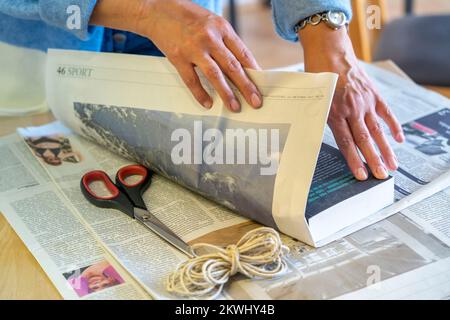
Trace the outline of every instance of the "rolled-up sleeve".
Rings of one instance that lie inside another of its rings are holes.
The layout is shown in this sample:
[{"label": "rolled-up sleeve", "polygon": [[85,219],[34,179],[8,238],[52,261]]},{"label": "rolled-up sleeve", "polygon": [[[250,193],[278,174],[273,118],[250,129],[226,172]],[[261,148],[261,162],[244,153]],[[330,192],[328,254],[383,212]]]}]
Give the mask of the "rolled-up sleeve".
[{"label": "rolled-up sleeve", "polygon": [[298,36],[294,31],[296,23],[316,13],[327,11],[340,11],[344,12],[349,20],[351,19],[352,13],[350,0],[272,0],[272,9],[274,25],[278,34],[285,39],[293,42],[298,41]]},{"label": "rolled-up sleeve", "polygon": [[71,33],[82,40],[88,40],[92,30],[89,26],[90,17],[95,7],[97,0],[0,0],[0,12],[17,18],[33,20],[40,20],[49,25],[63,29]]}]

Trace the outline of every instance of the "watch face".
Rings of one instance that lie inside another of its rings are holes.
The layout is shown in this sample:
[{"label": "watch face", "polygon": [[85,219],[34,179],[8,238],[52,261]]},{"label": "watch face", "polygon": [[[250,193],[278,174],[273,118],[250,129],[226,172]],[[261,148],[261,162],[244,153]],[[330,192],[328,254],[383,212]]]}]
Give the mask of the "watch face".
[{"label": "watch face", "polygon": [[347,22],[347,20],[346,15],[342,12],[328,12],[328,21],[336,28],[338,28],[344,26]]}]

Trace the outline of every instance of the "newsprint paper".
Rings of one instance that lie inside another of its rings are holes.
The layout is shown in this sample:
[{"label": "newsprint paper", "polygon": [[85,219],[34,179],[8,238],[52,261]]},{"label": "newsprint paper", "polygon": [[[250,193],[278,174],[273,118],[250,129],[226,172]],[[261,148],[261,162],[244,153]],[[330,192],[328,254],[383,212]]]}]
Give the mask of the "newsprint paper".
[{"label": "newsprint paper", "polygon": [[[407,137],[407,143],[395,146],[402,168],[395,176],[397,202],[392,206],[402,212],[382,212],[377,219],[387,218],[362,229],[317,249],[284,235],[283,240],[291,249],[288,259],[290,269],[284,277],[273,280],[248,280],[238,276],[227,286],[222,299],[250,299],[423,298],[448,299],[450,295],[450,237],[448,221],[450,220],[448,178],[449,161],[448,100],[387,72],[368,66],[368,71],[403,124]],[[79,188],[81,175],[90,170],[102,169],[112,176],[123,165],[130,164],[129,160],[78,135],[61,123],[57,122],[46,126],[19,130],[20,134],[0,139],[0,209],[41,265],[65,299],[174,299],[163,287],[167,276],[179,262],[186,258],[139,224],[118,211],[96,208],[84,199]],[[147,206],[155,215],[189,243],[204,242],[220,245],[227,245],[236,241],[245,233],[258,225],[162,176],[155,176],[153,183],[144,196]],[[37,149],[30,148],[30,141],[43,138],[60,144],[62,149],[61,162],[56,165],[45,162]],[[325,141],[333,145],[332,135],[327,131]]]},{"label": "newsprint paper", "polygon": [[[312,245],[316,245],[318,239],[313,235],[305,217],[305,212],[311,183],[336,82],[338,76],[331,73],[313,74],[285,72],[248,71],[264,97],[264,107],[256,111],[243,102],[242,112],[236,113],[227,110],[214,90],[201,78],[214,100],[213,108],[208,110],[200,106],[194,99],[173,66],[165,58],[58,50],[50,50],[47,66],[47,91],[48,103],[56,118],[79,134],[106,147],[127,158],[145,165],[167,178],[251,219],[272,227]],[[343,228],[342,219],[333,224],[335,231]]]}]

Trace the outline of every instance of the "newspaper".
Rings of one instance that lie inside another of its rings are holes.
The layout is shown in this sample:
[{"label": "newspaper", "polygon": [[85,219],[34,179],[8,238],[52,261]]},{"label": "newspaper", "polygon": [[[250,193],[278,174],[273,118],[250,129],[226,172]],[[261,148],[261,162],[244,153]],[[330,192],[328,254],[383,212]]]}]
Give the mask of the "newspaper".
[{"label": "newspaper", "polygon": [[428,222],[428,229],[432,228],[434,233],[443,241],[450,245],[450,231],[449,227],[450,215],[450,207],[448,203],[448,195],[450,191],[450,100],[436,93],[415,84],[410,81],[373,66],[366,65],[367,70],[376,83],[385,98],[402,124],[407,142],[400,145],[394,143],[392,137],[390,140],[400,164],[399,170],[394,173],[397,204],[397,209],[416,222]]},{"label": "newspaper", "polygon": [[[208,88],[215,101],[215,107],[209,111],[198,106],[172,66],[165,59],[145,57],[51,50],[47,66],[47,90],[48,102],[56,117],[79,134],[103,145],[129,159],[144,164],[164,176],[250,219],[275,228],[286,234],[313,246],[322,246],[403,209],[442,189],[449,183],[447,177],[434,181],[449,169],[445,130],[439,124],[447,115],[449,100],[421,88],[414,83],[367,64],[367,69],[404,127],[408,143],[400,147],[389,137],[401,164],[395,175],[395,197],[399,202],[372,216],[376,212],[392,203],[393,199],[385,189],[374,188],[370,191],[382,190],[377,196],[357,202],[362,207],[354,212],[350,221],[349,215],[337,210],[308,219],[307,213],[310,188],[320,149],[327,116],[336,79],[334,74],[319,74],[248,71],[264,96],[265,106],[256,112],[246,104],[240,114],[227,111],[214,91]],[[414,123],[415,119],[441,130],[432,135],[419,130],[427,126]],[[335,146],[331,133],[327,127],[324,142]],[[421,189],[414,197],[405,197]],[[419,170],[416,165],[426,162]],[[419,114],[427,119],[418,120]]]},{"label": "newspaper", "polygon": [[[16,135],[0,140],[0,146],[3,156],[1,160],[0,209],[44,269],[64,297],[69,299],[122,298],[173,298],[164,289],[165,278],[178,262],[186,258],[150,232],[118,211],[95,208],[84,199],[79,189],[79,179],[87,170],[102,169],[112,176],[118,168],[131,162],[74,134],[59,122],[47,126],[20,130],[22,137]],[[446,298],[450,297],[450,240],[445,235],[445,224],[448,220],[448,188],[383,221],[379,222],[319,249],[315,249],[287,236],[282,238],[291,248],[289,259],[290,272],[281,279],[266,281],[251,281],[237,277],[225,291],[223,298],[235,299],[242,298],[280,299],[353,298]],[[235,242],[242,234],[258,225],[158,175],[144,196],[147,206],[163,221],[190,243],[201,242],[225,245]],[[44,136],[59,140],[64,147],[65,159],[60,165],[51,165],[42,160],[38,152],[29,148],[25,141]],[[417,110],[413,116],[407,116],[405,107],[402,123],[424,122],[419,120],[448,107],[448,100],[424,90],[411,104],[423,103],[429,107]],[[377,86],[390,88],[390,80],[402,85],[402,95],[409,95],[421,88],[416,86],[408,87],[393,75],[374,69]],[[442,158],[435,160],[436,155],[425,154],[409,143],[398,147],[422,157],[421,165],[429,166],[431,161],[441,164]],[[399,118],[402,112],[397,106],[403,106],[404,97],[392,98],[398,93],[382,90]],[[407,197],[398,193],[399,204],[404,199],[411,199],[434,183],[434,178]],[[399,179],[396,183],[400,189],[413,191],[408,180]],[[100,287],[90,286],[88,279],[99,282],[98,271],[106,276]],[[427,205],[428,215],[419,207],[432,200],[440,205]],[[444,179],[435,189],[439,190],[448,181]],[[332,135],[326,134],[325,139],[332,144]],[[420,170],[408,168],[408,172],[417,174]]]},{"label": "newspaper", "polygon": [[[442,95],[426,89],[416,84],[399,72],[394,73],[374,65],[364,64],[365,69],[402,125],[405,132],[406,142],[402,144],[397,144],[390,134],[388,127],[383,123],[385,133],[398,159],[400,167],[396,172],[390,172],[395,178],[395,194],[396,202],[375,214],[352,225],[317,243],[318,247],[325,243],[329,243],[401,211],[410,218],[422,224],[426,222],[445,243],[450,244],[449,223],[450,213],[447,196],[450,191],[450,136],[449,132],[450,122],[450,100]],[[324,135],[324,142],[333,146],[337,146],[330,128],[326,127]],[[278,69],[284,71],[303,71],[303,63]],[[422,206],[433,203],[432,210]],[[429,215],[425,213],[432,211]]]},{"label": "newspaper", "polygon": [[[394,173],[396,184],[396,199],[399,200],[409,195],[450,170],[450,131],[449,127],[450,109],[450,100],[446,97],[417,85],[409,79],[395,74],[373,65],[364,64],[366,71],[403,127],[407,143],[399,144],[393,139],[387,126],[383,123],[385,131],[400,163],[400,168]],[[336,146],[333,135],[330,129],[326,127],[324,137],[324,142]],[[276,70],[291,71],[299,71],[303,70],[303,63]]]},{"label": "newspaper", "polygon": [[[111,175],[128,161],[80,137],[74,135],[66,128],[57,123],[42,127],[20,130],[27,137],[47,135],[54,137],[63,135],[70,143],[72,153],[78,153],[80,162],[64,162],[61,166],[50,166],[40,159],[30,150],[21,137],[13,136],[2,144],[7,166],[2,167],[6,172],[19,169],[29,179],[18,182],[2,192],[0,209],[34,255],[65,298],[100,298],[155,298],[162,299],[173,298],[164,289],[165,278],[178,262],[185,258],[146,229],[123,214],[114,210],[100,209],[85,201],[80,191],[78,170],[86,170],[91,167],[105,170]],[[429,297],[442,298],[449,294],[450,285],[450,248],[432,233],[401,214],[392,217],[319,249],[315,249],[284,235],[283,240],[291,249],[289,260],[290,272],[282,278],[270,281],[235,279],[225,291],[223,298],[234,299],[308,299],[350,297],[384,297],[384,291],[393,298],[403,297],[420,292],[409,287],[407,291],[396,292],[397,287],[384,283],[399,277],[403,278],[409,272],[419,270],[424,276],[411,275],[405,282],[410,285],[420,281],[429,289]],[[158,177],[144,196],[148,207],[162,220],[177,231],[190,244],[201,241],[219,245],[226,245],[233,242],[256,225],[162,177]],[[82,281],[68,280],[76,270],[92,264],[91,259],[110,262],[120,275],[129,274],[133,276],[122,284],[107,284],[99,291],[82,290],[79,286]],[[197,216],[186,221],[183,216],[173,214],[173,207],[184,207],[194,205]],[[127,294],[120,295],[114,291],[123,287],[128,284]],[[131,294],[132,290],[138,292],[141,287],[149,294],[141,296]],[[81,248],[81,254],[75,250],[68,250],[68,244],[75,244]],[[85,246],[102,253],[98,259]],[[198,231],[188,230],[196,218]]]},{"label": "newspaper", "polygon": [[150,295],[115,260],[101,245],[98,240],[89,230],[84,220],[79,218],[74,212],[72,206],[52,181],[50,177],[29,150],[22,137],[15,135],[0,139],[0,150],[2,154],[0,161],[0,210],[45,271],[64,299],[149,299]]},{"label": "newspaper", "polygon": [[[1,185],[5,188],[0,194],[0,209],[55,284],[63,297],[73,299],[81,291],[88,298],[136,299],[130,292],[131,288],[146,292],[141,298],[175,299],[165,291],[165,281],[170,272],[186,257],[140,224],[119,211],[97,208],[84,199],[79,186],[81,174],[94,169],[103,170],[113,176],[118,169],[131,162],[87,140],[75,135],[61,124],[57,122],[45,126],[20,130],[22,137],[15,135],[2,140],[6,163],[13,163],[15,173],[19,172],[23,180],[16,179],[14,185],[3,180]],[[153,176],[151,187],[143,196],[148,208],[163,222],[189,243],[203,242],[224,245],[237,241],[244,233],[258,226],[249,220],[235,214],[229,210],[194,193],[161,176]],[[104,259],[115,266],[116,273],[124,269],[136,279],[121,282],[105,283],[99,291],[93,291],[88,287],[78,288],[79,282],[71,279],[85,279],[83,272],[76,273],[79,269],[83,270],[99,259],[104,264]],[[63,150],[78,160],[63,161],[62,165],[54,166],[43,161],[35,150],[30,149],[26,142],[35,137],[48,137],[70,146]],[[122,283],[128,284],[129,296],[117,294],[110,287],[121,287]],[[12,166],[5,166],[4,173],[12,171]],[[72,250],[71,244],[75,244],[80,251]],[[107,260],[96,256],[108,256]],[[94,255],[88,248],[98,253]]]},{"label": "newspaper", "polygon": [[[393,299],[416,298],[444,299],[450,295],[450,247],[433,235],[401,214],[397,214],[391,217],[323,247],[315,249],[299,242],[285,240],[291,250],[290,260],[293,271],[281,279],[273,280],[252,280],[244,279],[232,282],[227,292],[233,299],[321,299],[350,298],[354,299],[373,298],[388,298]],[[427,270],[427,274],[421,274],[423,269]]]},{"label": "newspaper", "polygon": [[167,178],[251,219],[272,227],[303,241],[313,245],[317,242],[305,218],[305,212],[310,187],[336,82],[338,76],[331,73],[313,74],[299,73],[248,71],[264,97],[264,107],[256,112],[242,100],[243,107],[241,113],[233,113],[224,107],[219,97],[201,74],[200,78],[214,100],[214,107],[207,111],[196,102],[172,65],[164,58],[57,50],[50,50],[47,66],[47,91],[48,103],[56,118],[79,134],[102,145],[127,158],[145,165]]},{"label": "newspaper", "polygon": [[[272,299],[450,299],[450,186],[449,161],[450,117],[450,101],[446,98],[423,88],[404,78],[370,65],[366,65],[367,71],[402,124],[406,135],[406,143],[399,145],[389,139],[399,159],[400,169],[395,173],[396,203],[351,229],[345,230],[346,234],[368,225],[363,229],[319,249],[314,249],[299,242],[290,242],[292,261],[296,271],[281,281],[253,281],[243,280],[233,283],[228,291],[233,298]],[[331,145],[336,145],[331,131],[327,128],[324,141]],[[302,66],[296,65],[284,70],[299,70]]]}]

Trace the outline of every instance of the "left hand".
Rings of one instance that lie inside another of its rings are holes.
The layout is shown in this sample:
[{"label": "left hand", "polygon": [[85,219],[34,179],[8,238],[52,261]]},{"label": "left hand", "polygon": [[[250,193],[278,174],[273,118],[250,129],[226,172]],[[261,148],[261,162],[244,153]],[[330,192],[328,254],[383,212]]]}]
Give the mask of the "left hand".
[{"label": "left hand", "polygon": [[[358,149],[362,154],[374,176],[379,179],[384,179],[388,177],[388,170],[396,170],[398,166],[398,161],[387,139],[379,122],[379,117],[387,124],[396,142],[404,142],[404,137],[401,126],[380,95],[374,85],[360,65],[354,53],[350,39],[345,28],[338,30],[333,30],[322,23],[316,26],[308,26],[299,33],[305,52],[305,71],[310,72],[332,72],[337,73],[339,77],[328,120],[329,125],[333,133],[337,143],[355,177],[360,180],[366,180],[369,174],[358,152]],[[374,143],[379,147],[380,156],[376,149]]]}]

